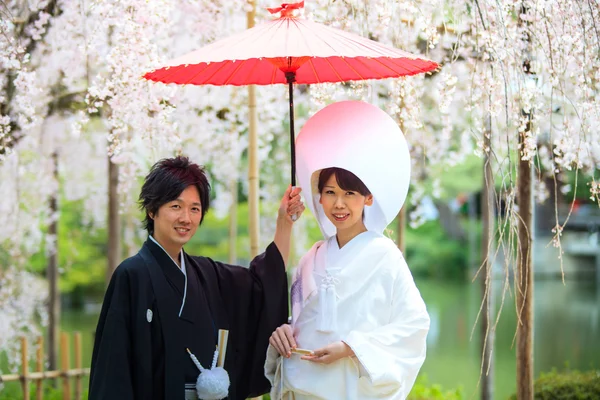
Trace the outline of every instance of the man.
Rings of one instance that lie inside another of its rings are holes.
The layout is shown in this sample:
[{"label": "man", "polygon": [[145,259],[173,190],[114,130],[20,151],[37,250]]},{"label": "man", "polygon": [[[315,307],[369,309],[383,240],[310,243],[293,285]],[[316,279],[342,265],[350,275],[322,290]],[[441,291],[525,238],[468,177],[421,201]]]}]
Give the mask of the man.
[{"label": "man", "polygon": [[229,330],[229,336],[224,367],[230,378],[229,399],[242,399],[268,392],[269,384],[264,375],[263,367],[269,337],[272,331],[288,319],[286,263],[289,252],[292,215],[299,215],[305,210],[299,195],[300,190],[288,188],[279,207],[275,237],[264,253],[254,258],[249,269],[216,262],[208,258],[189,256],[182,248],[192,238],[208,210],[210,185],[202,168],[183,157],[160,160],[153,166],[141,190],[140,205],[146,214],[144,224],[150,235],[138,254],[122,262],[114,273],[106,293],[98,324],[92,359],[89,396],[91,400],[165,399],[170,400],[197,398],[194,388],[199,371],[186,350],[191,351],[205,369],[211,367],[219,329]]}]

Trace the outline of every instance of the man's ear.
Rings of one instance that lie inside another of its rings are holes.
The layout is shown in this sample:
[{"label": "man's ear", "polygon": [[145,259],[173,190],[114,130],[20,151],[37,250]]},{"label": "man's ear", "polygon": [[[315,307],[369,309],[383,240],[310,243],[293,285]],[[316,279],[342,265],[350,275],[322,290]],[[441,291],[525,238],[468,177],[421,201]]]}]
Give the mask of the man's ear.
[{"label": "man's ear", "polygon": [[373,203],[374,199],[372,194],[369,194],[366,198],[365,205],[367,206],[371,206]]},{"label": "man's ear", "polygon": [[148,212],[148,215],[150,219],[154,220],[154,214],[150,212]]}]

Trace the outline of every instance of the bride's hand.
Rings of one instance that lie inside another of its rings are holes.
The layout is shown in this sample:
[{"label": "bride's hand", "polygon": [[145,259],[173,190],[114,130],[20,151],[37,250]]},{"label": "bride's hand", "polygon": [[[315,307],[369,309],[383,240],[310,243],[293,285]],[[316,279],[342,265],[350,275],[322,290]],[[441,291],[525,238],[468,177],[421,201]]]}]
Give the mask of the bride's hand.
[{"label": "bride's hand", "polygon": [[330,344],[320,349],[314,350],[312,355],[308,355],[301,357],[303,360],[307,360],[313,362],[325,364],[330,364],[338,360],[346,357],[350,357],[355,355],[352,349],[345,343],[341,341],[339,341]]},{"label": "bride's hand", "polygon": [[291,350],[296,349],[297,345],[290,325],[288,324],[284,324],[275,330],[269,339],[269,343],[278,351],[281,356],[288,358],[291,356]]}]

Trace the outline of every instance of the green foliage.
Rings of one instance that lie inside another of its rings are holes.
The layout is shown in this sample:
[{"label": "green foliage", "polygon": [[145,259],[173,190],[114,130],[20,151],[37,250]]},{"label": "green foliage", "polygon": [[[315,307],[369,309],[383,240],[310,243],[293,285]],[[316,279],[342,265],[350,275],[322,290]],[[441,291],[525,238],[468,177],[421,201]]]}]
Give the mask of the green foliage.
[{"label": "green foliage", "polygon": [[[186,244],[185,249],[189,254],[206,256],[219,261],[227,262],[229,255],[229,218],[218,219],[214,213],[208,212],[201,226],[198,230],[195,236]],[[241,265],[250,261],[250,253],[248,219],[248,203],[240,203],[237,208],[237,224],[236,257]]]},{"label": "green foliage", "polygon": [[590,188],[591,184],[594,180],[594,176],[597,182],[600,171],[600,169],[597,168],[594,174],[585,174],[581,171],[566,171],[562,180],[570,185],[570,190],[566,193],[564,198],[569,204],[574,198],[580,202],[585,204],[594,202],[590,198]]},{"label": "green foliage", "polygon": [[437,384],[429,384],[427,377],[423,375],[420,375],[414,385],[408,397],[408,400],[462,400],[464,397],[462,392],[462,388],[459,388],[451,390],[446,390]]},{"label": "green foliage", "polygon": [[18,382],[9,382],[4,384],[4,388],[0,392],[0,400],[11,400],[18,399],[23,397],[21,388]]},{"label": "green foliage", "polygon": [[[573,371],[558,372],[554,370],[549,373],[542,373],[540,377],[534,382],[534,399],[539,400],[595,400],[600,399],[600,370],[594,370],[585,372]],[[512,395],[510,399],[516,399],[516,395]]]},{"label": "green foliage", "polygon": [[428,179],[425,184],[428,194],[431,190],[431,182],[433,178],[439,179],[443,184],[443,188],[442,199],[452,199],[456,197],[460,194],[477,192],[482,190],[483,182],[483,168],[482,166],[483,160],[475,155],[471,155],[465,159],[465,161],[457,165],[450,167],[441,164],[433,166]]},{"label": "green foliage", "polygon": [[[104,283],[105,272],[107,263],[106,259],[107,247],[107,234],[105,229],[96,230],[91,226],[82,223],[85,211],[82,202],[62,202],[58,226],[58,251],[60,274],[59,288],[62,293],[80,294],[76,298],[80,299],[83,295],[83,287],[87,293],[102,294],[105,288]],[[46,249],[43,248],[31,258],[29,265],[33,271],[43,274],[47,268],[48,260]]]},{"label": "green foliage", "polygon": [[421,277],[463,279],[468,265],[468,248],[460,241],[449,238],[442,228],[439,220],[429,221],[415,229],[406,229],[406,248],[405,255],[413,275]]},{"label": "green foliage", "polygon": [[[62,400],[63,398],[62,382],[55,380],[44,380],[42,392],[44,400]],[[0,400],[10,400],[23,399],[23,393],[20,382],[10,382],[5,384],[5,388],[0,391]],[[82,385],[83,391],[82,396],[83,400],[88,398],[87,383],[87,378],[82,380]],[[36,391],[37,386],[34,384],[30,384],[30,400],[34,400],[37,398]],[[74,398],[74,378],[71,381],[71,398]]]}]

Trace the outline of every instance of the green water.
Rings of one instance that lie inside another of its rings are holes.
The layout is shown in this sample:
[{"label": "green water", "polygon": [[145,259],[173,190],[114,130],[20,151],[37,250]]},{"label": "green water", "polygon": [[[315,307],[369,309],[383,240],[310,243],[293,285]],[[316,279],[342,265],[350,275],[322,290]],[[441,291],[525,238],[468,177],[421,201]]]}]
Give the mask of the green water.
[{"label": "green water", "polygon": [[[536,281],[534,289],[534,368],[536,376],[553,368],[563,369],[567,366],[574,369],[586,370],[600,367],[600,290],[593,281],[567,281],[565,285],[558,281]],[[480,374],[480,329],[478,324],[471,339],[471,334],[479,311],[480,291],[477,284],[416,281],[427,304],[431,319],[431,327],[428,339],[428,355],[421,372],[427,374],[429,380],[449,388],[463,386],[466,398],[480,398],[477,384]],[[496,399],[504,399],[515,392],[516,384],[515,345],[513,345],[516,323],[514,296],[507,293],[495,336],[494,359],[494,387]],[[501,302],[501,282],[495,282],[496,302],[498,308]]]},{"label": "green water", "polygon": [[[567,282],[565,286],[559,281],[535,281],[534,358],[535,373],[568,366],[575,369],[585,370],[600,366],[600,291],[593,282]],[[466,399],[478,399],[477,384],[480,366],[480,338],[478,325],[471,340],[471,334],[479,308],[480,291],[476,284],[417,280],[417,284],[427,304],[431,319],[427,358],[421,372],[426,374],[430,383],[437,383],[448,389],[462,386]],[[508,294],[496,333],[494,374],[496,399],[505,399],[515,391],[516,381],[515,351],[512,345],[515,331],[515,316],[514,299]],[[86,313],[82,311],[65,311],[62,315],[62,330],[82,332],[84,367],[90,363],[93,343],[93,334],[97,321],[97,312]],[[496,282],[496,303],[500,304],[500,282]]]}]

